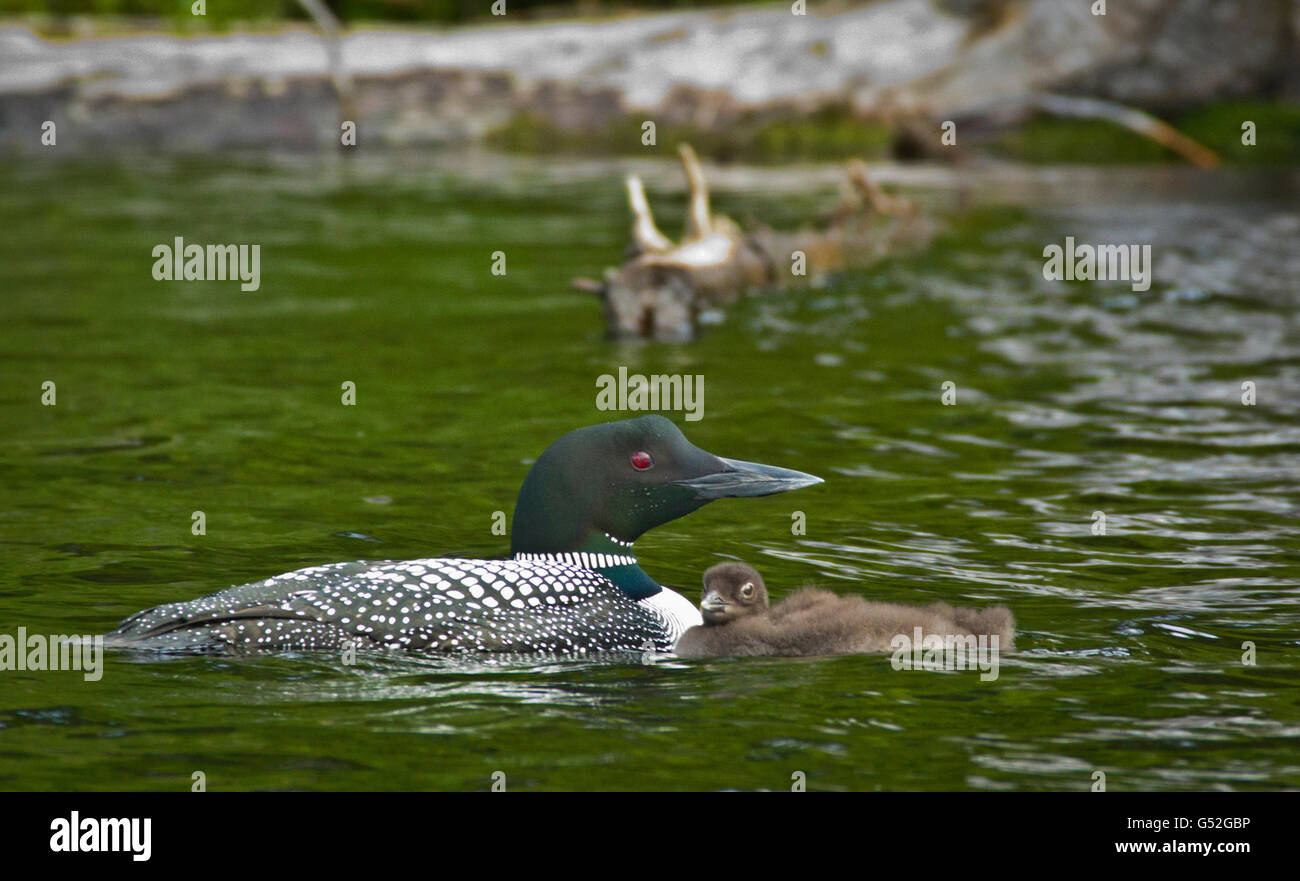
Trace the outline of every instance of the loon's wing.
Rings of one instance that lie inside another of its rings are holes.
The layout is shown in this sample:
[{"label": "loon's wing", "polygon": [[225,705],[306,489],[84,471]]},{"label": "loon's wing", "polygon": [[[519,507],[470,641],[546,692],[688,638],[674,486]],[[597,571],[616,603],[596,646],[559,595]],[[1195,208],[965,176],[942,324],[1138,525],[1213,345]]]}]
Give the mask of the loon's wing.
[{"label": "loon's wing", "polygon": [[164,604],[132,614],[104,637],[109,646],[181,651],[224,649],[251,642],[253,648],[267,644],[256,642],[270,633],[282,633],[290,628],[282,622],[295,622],[299,642],[315,641],[320,648],[342,646],[342,630],[330,637],[337,628],[319,619],[313,612],[310,603],[317,587],[308,585],[320,578],[335,580],[358,575],[380,564],[362,561],[313,567],[234,587],[189,601]]},{"label": "loon's wing", "polygon": [[181,603],[165,604],[129,617],[107,637],[108,645],[178,651],[226,650],[271,651],[342,648],[348,645],[394,648],[433,653],[639,651],[649,642],[662,651],[672,647],[663,617],[626,596],[599,573],[561,564],[500,560],[438,559],[396,562],[346,563],[312,567]]}]

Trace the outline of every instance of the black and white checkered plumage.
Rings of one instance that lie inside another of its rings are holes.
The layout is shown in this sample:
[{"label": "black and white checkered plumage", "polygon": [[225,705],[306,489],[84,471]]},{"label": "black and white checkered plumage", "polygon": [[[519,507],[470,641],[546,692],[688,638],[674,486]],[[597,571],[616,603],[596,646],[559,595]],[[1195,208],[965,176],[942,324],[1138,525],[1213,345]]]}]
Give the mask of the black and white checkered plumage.
[{"label": "black and white checkered plumage", "polygon": [[490,560],[444,558],[378,563],[357,562],[314,566],[185,602],[161,605],[128,618],[108,636],[110,643],[161,650],[284,651],[361,647],[445,654],[494,652],[579,654],[604,651],[670,650],[679,634],[696,623],[693,606],[673,591],[646,600],[632,600],[598,572],[542,555],[526,555],[530,559]]}]

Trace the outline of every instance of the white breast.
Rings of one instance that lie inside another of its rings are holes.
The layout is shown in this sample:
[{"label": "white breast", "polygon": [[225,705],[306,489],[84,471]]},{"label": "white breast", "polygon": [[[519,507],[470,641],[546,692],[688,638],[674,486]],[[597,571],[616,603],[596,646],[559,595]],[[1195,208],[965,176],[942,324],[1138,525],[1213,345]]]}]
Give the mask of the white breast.
[{"label": "white breast", "polygon": [[684,632],[691,627],[704,624],[701,615],[697,607],[683,596],[666,587],[653,596],[637,601],[642,605],[648,607],[657,613],[664,620],[674,646]]}]

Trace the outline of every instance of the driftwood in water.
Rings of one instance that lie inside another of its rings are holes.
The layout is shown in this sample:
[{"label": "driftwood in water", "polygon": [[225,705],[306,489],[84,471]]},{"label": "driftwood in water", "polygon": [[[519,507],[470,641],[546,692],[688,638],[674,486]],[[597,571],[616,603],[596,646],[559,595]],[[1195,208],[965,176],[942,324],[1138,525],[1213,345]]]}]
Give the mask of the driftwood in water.
[{"label": "driftwood in water", "polygon": [[1098,99],[1043,93],[1029,95],[1028,102],[1042,111],[1065,117],[1101,119],[1123,127],[1153,140],[1162,146],[1177,153],[1199,168],[1214,169],[1221,163],[1218,154],[1162,121],[1142,111],[1113,102]]},{"label": "driftwood in water", "polygon": [[633,174],[625,181],[633,219],[631,257],[620,267],[607,269],[602,280],[574,279],[574,287],[600,296],[610,336],[618,338],[648,338],[666,341],[687,341],[697,335],[700,312],[729,304],[744,293],[777,286],[816,281],[835,271],[865,266],[905,246],[928,238],[930,228],[910,201],[884,193],[868,176],[864,162],[848,163],[845,187],[827,227],[782,233],[763,226],[746,231],[729,218],[710,210],[708,187],[694,151],[685,144],[679,149],[691,196],[682,242],[675,244],[657,228],[640,179]]}]

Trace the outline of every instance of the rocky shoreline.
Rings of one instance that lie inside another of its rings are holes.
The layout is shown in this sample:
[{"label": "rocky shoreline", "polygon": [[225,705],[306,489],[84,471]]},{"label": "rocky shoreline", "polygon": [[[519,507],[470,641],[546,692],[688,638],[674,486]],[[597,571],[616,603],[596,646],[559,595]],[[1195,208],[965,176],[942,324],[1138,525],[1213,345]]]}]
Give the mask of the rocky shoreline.
[{"label": "rocky shoreline", "polygon": [[[1037,90],[1085,94],[1159,110],[1260,93],[1300,95],[1300,0],[1218,4],[1205,0],[1133,0],[1093,17],[1087,4],[1047,0],[992,0],[985,2],[886,0],[873,4],[792,16],[789,6],[655,14],[596,21],[491,25],[439,30],[357,30],[343,34],[336,46],[308,30],[186,38],[153,34],[62,42],[42,40],[20,25],[0,27],[0,151],[40,151],[40,128],[47,119],[59,123],[58,147],[87,151],[136,145],[168,151],[245,147],[328,148],[340,143],[340,119],[356,117],[359,145],[455,145],[479,142],[525,113],[568,131],[595,131],[642,117],[659,125],[688,124],[700,130],[723,129],[746,116],[798,117],[831,105],[863,118],[961,118],[1007,107]],[[627,138],[635,144],[642,131],[632,126]]]}]

